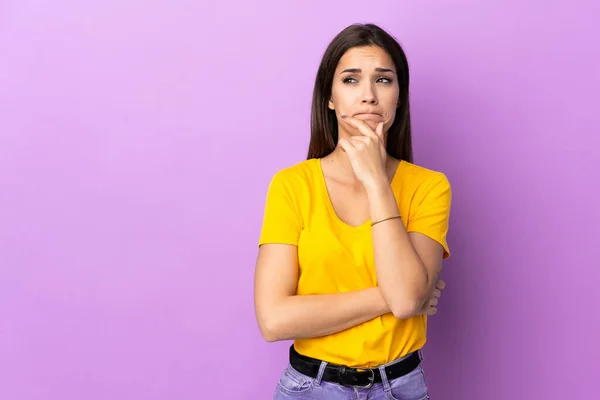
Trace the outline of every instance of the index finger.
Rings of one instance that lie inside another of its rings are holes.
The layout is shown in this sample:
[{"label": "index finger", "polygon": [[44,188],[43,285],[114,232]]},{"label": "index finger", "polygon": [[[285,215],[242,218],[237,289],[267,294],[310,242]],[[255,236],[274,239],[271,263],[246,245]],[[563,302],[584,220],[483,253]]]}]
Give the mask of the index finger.
[{"label": "index finger", "polygon": [[342,119],[348,123],[349,124],[357,128],[362,134],[366,136],[377,137],[376,133],[365,121],[361,120],[348,116],[342,116]]},{"label": "index finger", "polygon": [[441,290],[445,288],[446,285],[444,281],[440,279],[440,281],[439,279],[436,285],[437,288]]}]

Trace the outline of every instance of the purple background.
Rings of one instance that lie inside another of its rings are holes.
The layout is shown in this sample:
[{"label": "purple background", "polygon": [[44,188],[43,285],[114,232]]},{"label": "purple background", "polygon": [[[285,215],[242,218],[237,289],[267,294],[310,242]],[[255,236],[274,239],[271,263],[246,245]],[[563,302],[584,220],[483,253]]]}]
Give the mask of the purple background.
[{"label": "purple background", "polygon": [[376,1],[259,1],[59,1],[7,0],[0,3],[0,398],[8,400],[191,399],[268,399],[286,362],[288,343],[264,344],[253,317],[253,272],[267,183],[276,170],[302,160],[307,150],[312,86],[320,57],[333,35],[352,22],[375,22],[392,32],[406,48],[412,72],[412,104],[416,163],[446,172],[454,188],[450,241],[453,254],[442,274],[447,283],[438,315],[430,319],[429,341],[425,349],[429,385],[433,399],[558,399],[595,398],[600,374],[599,252],[600,222],[600,118],[597,111],[600,88],[600,7],[596,1]]}]

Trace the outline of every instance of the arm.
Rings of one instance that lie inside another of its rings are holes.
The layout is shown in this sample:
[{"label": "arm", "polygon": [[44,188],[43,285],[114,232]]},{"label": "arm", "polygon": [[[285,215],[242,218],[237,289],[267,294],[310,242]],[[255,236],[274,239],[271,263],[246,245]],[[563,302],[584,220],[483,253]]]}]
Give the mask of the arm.
[{"label": "arm", "polygon": [[[444,250],[443,246],[428,236],[420,233],[408,233],[400,219],[394,218],[374,225],[372,234],[377,278],[383,295],[395,317],[406,318],[418,314],[433,292],[440,273]],[[348,117],[347,123],[356,128],[364,136],[353,136],[348,139],[342,138],[338,142],[348,156],[351,165],[356,176],[367,192],[371,221],[376,222],[382,219],[399,215],[399,210],[385,171],[385,160],[387,156],[384,134],[384,122],[379,123],[375,131],[363,121]],[[448,185],[441,185],[438,193],[427,193],[419,206],[427,217],[420,216],[419,222],[411,228],[423,232],[435,231],[434,237],[439,235],[446,225],[450,191]]]},{"label": "arm", "polygon": [[[392,219],[376,224],[372,229],[376,271],[381,290],[394,315],[399,318],[407,318],[416,314],[432,294],[441,271],[443,248],[439,243],[420,233],[408,233],[404,227],[401,219]],[[371,217],[374,222],[387,217],[399,215],[396,199],[387,181],[385,181],[367,190]]]},{"label": "arm", "polygon": [[318,295],[295,295],[298,277],[297,247],[292,245],[276,244],[265,244],[260,246],[255,273],[255,308],[258,324],[264,339],[270,342],[274,341],[324,336],[345,330],[390,312],[390,310],[378,287],[350,292]]}]

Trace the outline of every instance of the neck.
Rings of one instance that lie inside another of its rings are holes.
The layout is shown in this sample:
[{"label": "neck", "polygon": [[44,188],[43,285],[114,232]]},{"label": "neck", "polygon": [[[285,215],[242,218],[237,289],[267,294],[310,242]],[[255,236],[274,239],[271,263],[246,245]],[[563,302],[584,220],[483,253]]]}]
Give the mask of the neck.
[{"label": "neck", "polygon": [[339,173],[340,178],[349,181],[353,181],[357,180],[348,157],[345,151],[338,145],[334,150],[328,157],[331,163],[336,165],[336,169]]},{"label": "neck", "polygon": [[[331,153],[322,159],[333,166],[332,172],[333,172],[338,180],[357,186],[362,186],[355,175],[348,157],[345,151],[340,146],[336,146],[332,153]],[[389,154],[386,159],[386,170],[390,160]]]}]

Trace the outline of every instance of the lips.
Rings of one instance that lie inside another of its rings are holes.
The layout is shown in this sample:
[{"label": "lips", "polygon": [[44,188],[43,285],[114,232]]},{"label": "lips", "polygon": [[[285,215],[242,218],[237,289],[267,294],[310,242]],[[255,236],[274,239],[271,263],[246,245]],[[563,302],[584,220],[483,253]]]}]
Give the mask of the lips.
[{"label": "lips", "polygon": [[358,119],[375,120],[380,120],[384,117],[380,114],[376,113],[358,113],[353,116]]}]

